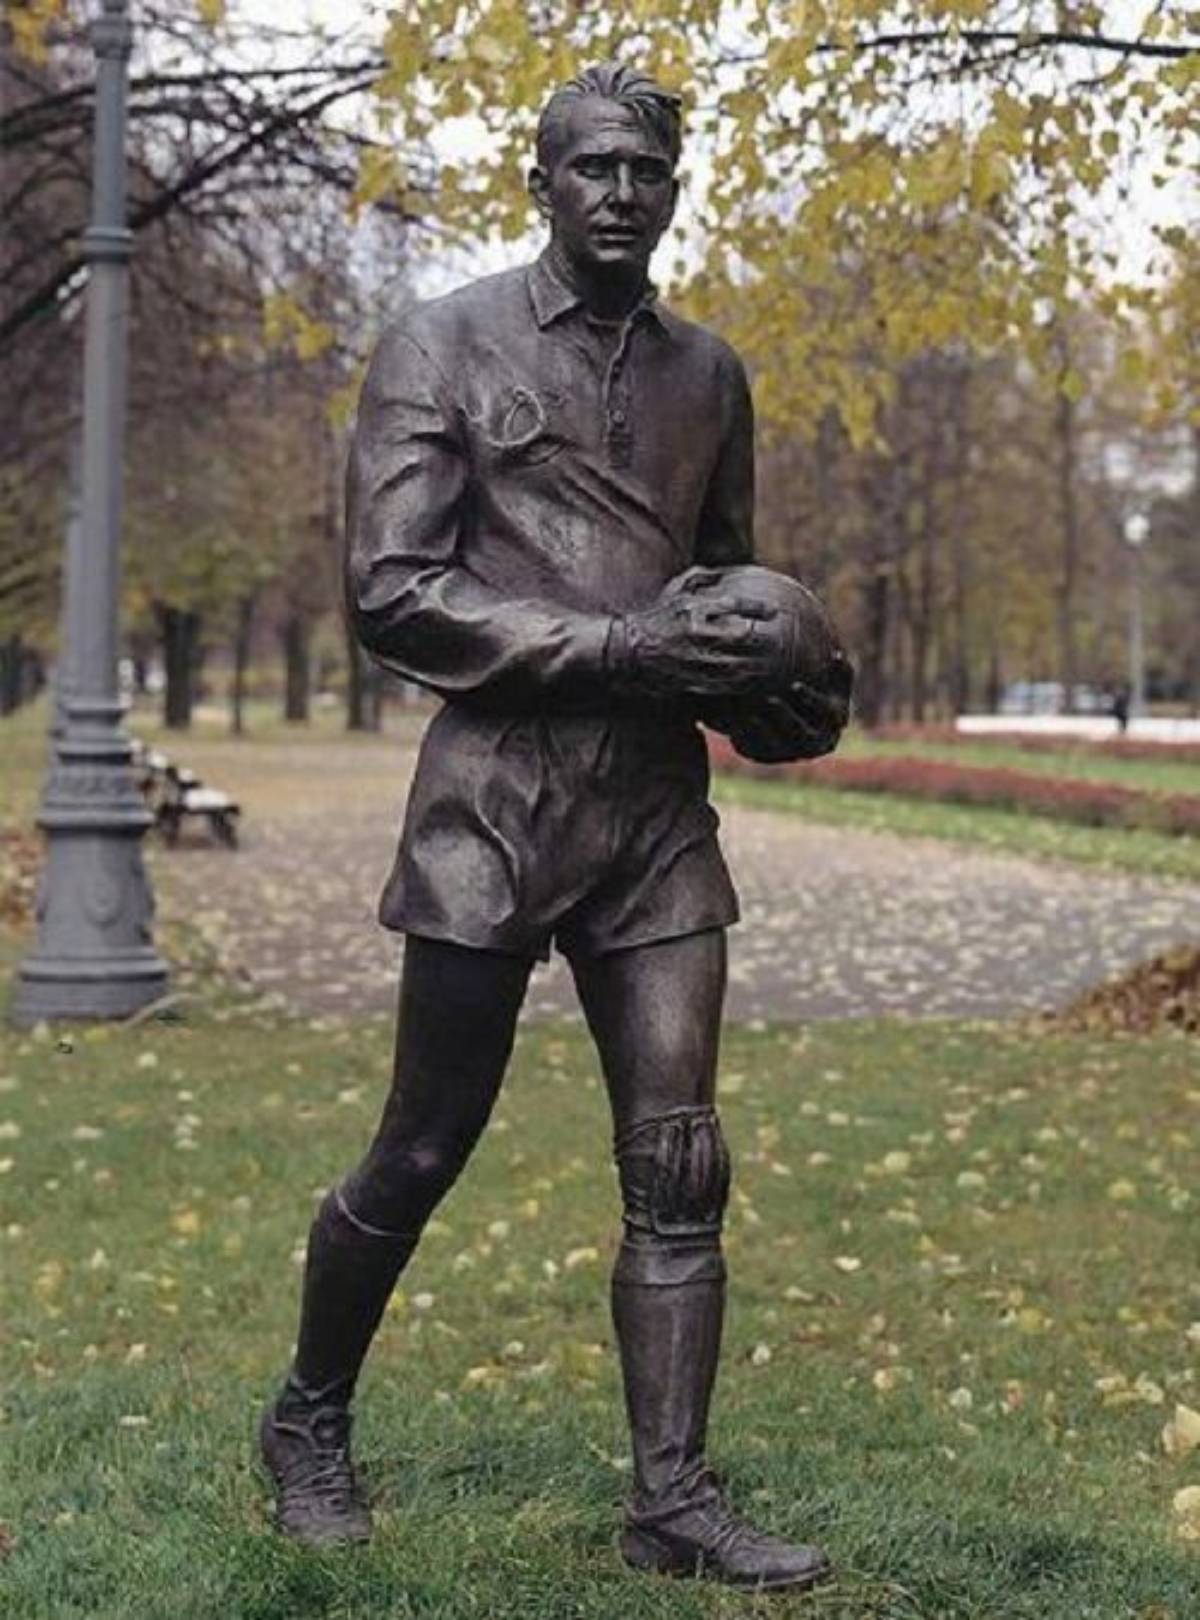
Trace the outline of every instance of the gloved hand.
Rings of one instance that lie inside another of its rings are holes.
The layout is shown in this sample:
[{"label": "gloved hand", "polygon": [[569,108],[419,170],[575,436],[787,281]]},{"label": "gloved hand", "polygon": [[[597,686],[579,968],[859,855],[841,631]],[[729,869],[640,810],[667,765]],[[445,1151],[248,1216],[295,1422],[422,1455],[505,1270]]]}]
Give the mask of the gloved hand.
[{"label": "gloved hand", "polygon": [[781,654],[775,678],[742,695],[703,700],[696,705],[697,716],[707,725],[728,735],[739,755],[758,762],[775,763],[821,756],[834,750],[849,717],[854,674],[828,611],[812,591],[793,578],[751,564],[723,570],[692,569],[671,582],[663,595],[678,592],[699,597],[736,595],[749,605],[756,601],[776,608],[778,617],[771,627]]},{"label": "gloved hand", "polygon": [[832,666],[824,690],[796,681],[787,692],[731,701],[716,700],[701,704],[698,717],[714,729],[727,734],[737,754],[754,762],[770,764],[817,758],[835,750],[849,717],[854,669],[843,655]]},{"label": "gloved hand", "polygon": [[787,640],[779,635],[778,610],[761,600],[718,590],[696,593],[677,589],[678,581],[672,581],[651,607],[619,616],[614,622],[609,644],[609,665],[619,686],[658,697],[729,697],[778,684],[787,666]]}]

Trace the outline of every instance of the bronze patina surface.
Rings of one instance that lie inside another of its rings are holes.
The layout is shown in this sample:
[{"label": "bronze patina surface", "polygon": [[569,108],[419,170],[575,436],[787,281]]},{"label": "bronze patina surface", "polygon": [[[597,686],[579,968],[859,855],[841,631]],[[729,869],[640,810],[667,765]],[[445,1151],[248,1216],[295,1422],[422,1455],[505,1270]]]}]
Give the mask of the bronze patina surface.
[{"label": "bronze patina surface", "polygon": [[636,1464],[621,1549],[632,1566],[765,1588],[809,1586],[829,1571],[824,1553],[761,1533],[734,1514],[704,1454],[726,1292],[721,1232],[731,1169],[714,1100],[728,926],[738,907],[717,839],[699,717],[721,726],[751,758],[783,758],[828,751],[847,715],[850,671],[822,608],[799,584],[753,567],[753,422],[745,368],[728,344],[663,307],[648,278],[650,258],[675,209],[679,102],[638,72],[612,65],[590,69],[554,95],[543,112],[529,188],[551,236],[539,259],[416,308],[382,338],[364,387],[349,470],[347,596],[359,638],[378,660],[446,700],[424,739],[396,863],[380,904],[383,923],[407,934],[392,1091],[367,1156],[324,1201],[310,1234],[296,1361],[262,1424],[263,1459],[278,1488],[280,1528],[308,1542],[366,1539],[371,1519],[350,1462],[350,1404],[359,1371],[396,1279],[483,1130],[501,1084],[533,962],[556,944],[567,956],[610,1091],[624,1219],[611,1296]]}]

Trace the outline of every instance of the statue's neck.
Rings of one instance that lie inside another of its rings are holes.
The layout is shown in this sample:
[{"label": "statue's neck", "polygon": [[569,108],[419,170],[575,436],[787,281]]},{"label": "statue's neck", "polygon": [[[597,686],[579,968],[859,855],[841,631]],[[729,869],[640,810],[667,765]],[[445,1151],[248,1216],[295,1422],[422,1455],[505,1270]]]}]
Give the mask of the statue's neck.
[{"label": "statue's neck", "polygon": [[645,267],[616,267],[606,270],[600,275],[589,275],[570,260],[557,241],[552,238],[548,252],[555,275],[580,298],[589,313],[601,320],[621,320],[633,312],[644,299],[650,286]]}]

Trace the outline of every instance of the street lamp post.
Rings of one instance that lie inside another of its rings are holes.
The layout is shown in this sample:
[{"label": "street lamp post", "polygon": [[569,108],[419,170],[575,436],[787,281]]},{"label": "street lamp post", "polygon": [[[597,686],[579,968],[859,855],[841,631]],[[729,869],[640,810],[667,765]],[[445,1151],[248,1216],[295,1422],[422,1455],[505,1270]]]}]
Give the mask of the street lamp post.
[{"label": "street lamp post", "polygon": [[126,406],[129,260],[133,244],[126,217],[126,93],[132,30],[125,0],[103,0],[91,32],[96,64],[92,224],[83,237],[88,271],[84,380],[82,493],[78,532],[67,549],[60,710],[39,821],[47,836],[46,863],[37,903],[38,942],[20,967],[12,1017],[19,1023],[58,1019],[123,1017],[164,996],[168,969],[152,946],[153,903],[143,864],[141,840],[151,820],[133,776],[117,673],[119,564]]},{"label": "street lamp post", "polygon": [[1129,651],[1130,689],[1130,716],[1143,717],[1146,710],[1146,683],[1143,604],[1142,549],[1149,534],[1150,524],[1144,513],[1135,510],[1127,516],[1124,523],[1124,536],[1127,544],[1130,562]]}]

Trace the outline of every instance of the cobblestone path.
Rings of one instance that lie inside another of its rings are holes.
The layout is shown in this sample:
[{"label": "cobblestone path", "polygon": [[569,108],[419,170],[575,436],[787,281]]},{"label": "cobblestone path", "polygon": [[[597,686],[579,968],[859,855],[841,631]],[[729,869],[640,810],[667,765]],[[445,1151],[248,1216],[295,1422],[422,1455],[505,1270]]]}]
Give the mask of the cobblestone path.
[{"label": "cobblestone path", "polygon": [[[1200,888],[984,852],[967,846],[812,824],[794,815],[734,807],[724,812],[724,843],[743,901],[743,924],[731,934],[730,1016],[739,1019],[809,1019],[869,1015],[996,1017],[1060,1006],[1076,992],[1173,943],[1200,938]],[[189,917],[214,949],[256,985],[303,1011],[386,1015],[393,1009],[399,944],[374,922],[375,902],[392,857],[412,749],[412,727],[400,738],[271,746],[205,744],[198,764],[207,778],[237,792],[245,805],[243,848],[233,856],[196,838],[151,858],[165,919]],[[569,971],[558,958],[536,970],[527,1006],[529,1015],[576,1012]]]}]

